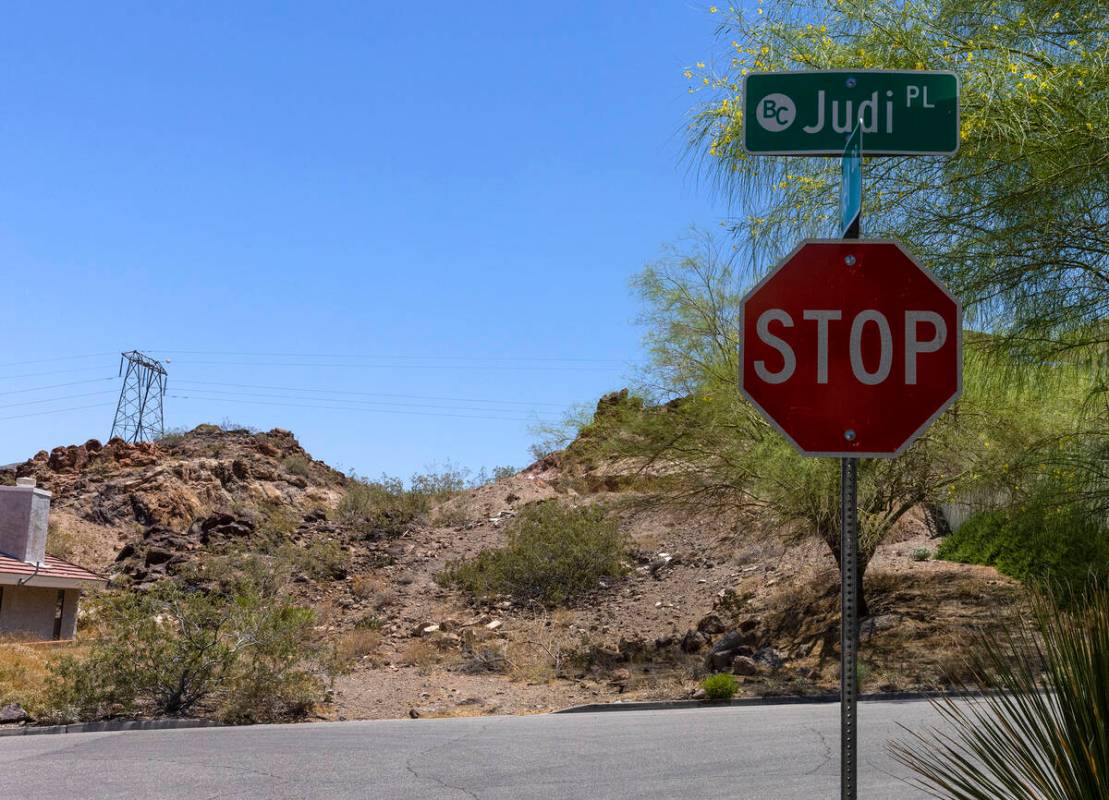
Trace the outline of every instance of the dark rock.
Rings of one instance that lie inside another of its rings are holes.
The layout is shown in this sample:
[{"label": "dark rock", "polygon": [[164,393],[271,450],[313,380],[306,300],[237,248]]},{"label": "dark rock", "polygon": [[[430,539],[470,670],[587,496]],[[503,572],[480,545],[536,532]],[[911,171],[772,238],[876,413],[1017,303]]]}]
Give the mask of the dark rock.
[{"label": "dark rock", "polygon": [[708,614],[699,621],[697,625],[697,630],[705,634],[713,635],[725,632],[726,627],[720,617],[716,614]]},{"label": "dark rock", "polygon": [[11,703],[0,708],[0,724],[10,724],[24,722],[28,720],[29,716],[23,707],[18,703]]},{"label": "dark rock", "polygon": [[718,652],[711,652],[706,655],[705,660],[705,667],[710,670],[717,671],[729,668],[735,656],[734,651],[722,651]]},{"label": "dark rock", "polygon": [[147,549],[145,556],[145,562],[146,566],[151,567],[157,565],[163,565],[172,559],[174,555],[172,551],[158,547],[151,547]]},{"label": "dark rock", "polygon": [[736,675],[749,676],[757,674],[758,670],[758,666],[752,658],[743,655],[739,655],[734,657],[731,663],[731,672]]},{"label": "dark rock", "polygon": [[772,669],[778,669],[783,665],[784,661],[778,652],[769,646],[763,647],[756,651],[753,657],[754,661],[763,664]]},{"label": "dark rock", "polygon": [[302,520],[307,523],[318,522],[324,522],[327,518],[326,512],[322,509],[314,509],[305,514]]},{"label": "dark rock", "polygon": [[115,559],[116,562],[121,562],[133,557],[136,553],[136,549],[134,544],[128,543],[120,550]]},{"label": "dark rock", "polygon": [[682,638],[680,644],[681,650],[686,653],[693,653],[700,652],[708,643],[708,639],[703,633],[693,630],[689,630]]}]

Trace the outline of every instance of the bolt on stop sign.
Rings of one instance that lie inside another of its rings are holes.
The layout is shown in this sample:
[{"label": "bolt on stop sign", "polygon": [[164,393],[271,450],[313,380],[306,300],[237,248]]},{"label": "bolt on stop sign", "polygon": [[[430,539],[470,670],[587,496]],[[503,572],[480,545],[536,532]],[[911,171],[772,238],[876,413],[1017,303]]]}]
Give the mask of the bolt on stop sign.
[{"label": "bolt on stop sign", "polygon": [[960,395],[962,368],[961,307],[939,282],[894,241],[806,240],[743,298],[740,383],[742,392],[797,449],[807,455],[854,457],[890,457],[898,455]]}]

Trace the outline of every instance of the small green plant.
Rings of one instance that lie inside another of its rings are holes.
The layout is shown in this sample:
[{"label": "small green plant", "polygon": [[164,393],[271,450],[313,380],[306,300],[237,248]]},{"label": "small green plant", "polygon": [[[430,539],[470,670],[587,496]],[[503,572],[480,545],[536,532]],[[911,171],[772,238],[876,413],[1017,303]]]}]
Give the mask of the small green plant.
[{"label": "small green plant", "polygon": [[528,506],[508,525],[506,546],[484,550],[471,560],[453,564],[436,578],[441,584],[459,587],[480,598],[503,594],[549,606],[561,605],[597,589],[603,579],[621,576],[626,571],[627,539],[619,530],[617,523],[600,507],[568,508],[550,500]]},{"label": "small green plant", "polygon": [[702,681],[701,686],[707,699],[716,700],[729,700],[739,691],[739,686],[735,678],[730,673],[717,673],[706,678]]},{"label": "small green plant", "polygon": [[292,454],[284,459],[282,463],[287,472],[296,476],[307,478],[310,473],[310,462],[304,456],[297,454]]},{"label": "small green plant", "polygon": [[915,548],[910,554],[910,559],[915,562],[929,561],[932,556],[932,551],[928,548],[922,547],[920,548]]},{"label": "small green plant", "polygon": [[286,561],[295,570],[315,580],[330,580],[344,578],[350,570],[350,554],[335,540],[317,540],[304,548],[290,542],[280,547],[277,554],[278,559]]}]

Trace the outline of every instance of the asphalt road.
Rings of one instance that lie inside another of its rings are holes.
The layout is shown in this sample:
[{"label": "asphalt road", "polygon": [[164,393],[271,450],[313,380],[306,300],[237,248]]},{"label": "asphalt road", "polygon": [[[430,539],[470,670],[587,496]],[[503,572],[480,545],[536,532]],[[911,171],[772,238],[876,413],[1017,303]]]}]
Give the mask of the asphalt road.
[{"label": "asphalt road", "polygon": [[[248,798],[257,800],[368,798],[374,800],[530,800],[534,798],[578,800],[698,800],[809,800],[838,797],[838,706],[833,704],[427,720],[410,720],[11,737],[0,738],[0,785],[6,798],[66,797],[159,800],[163,798]],[[869,703],[860,704],[860,798],[903,800],[926,797],[899,779],[907,774],[887,755],[886,741],[901,734],[898,723],[915,728],[936,719],[925,702]]]}]

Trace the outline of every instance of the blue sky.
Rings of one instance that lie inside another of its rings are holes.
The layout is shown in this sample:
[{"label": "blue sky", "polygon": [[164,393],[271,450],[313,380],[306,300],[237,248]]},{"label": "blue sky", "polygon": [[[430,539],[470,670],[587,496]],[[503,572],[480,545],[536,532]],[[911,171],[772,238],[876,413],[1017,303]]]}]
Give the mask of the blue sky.
[{"label": "blue sky", "polygon": [[628,278],[693,225],[713,227],[726,210],[683,160],[685,119],[694,102],[681,70],[711,52],[716,19],[698,2],[592,3],[6,3],[0,40],[0,257],[6,279],[7,354],[0,358],[0,462],[20,461],[42,448],[108,436],[120,350],[143,349],[170,360],[167,427],[230,419],[261,428],[289,427],[316,457],[365,474],[408,474],[448,462],[467,467],[527,464],[531,422],[630,383],[641,354]]}]

